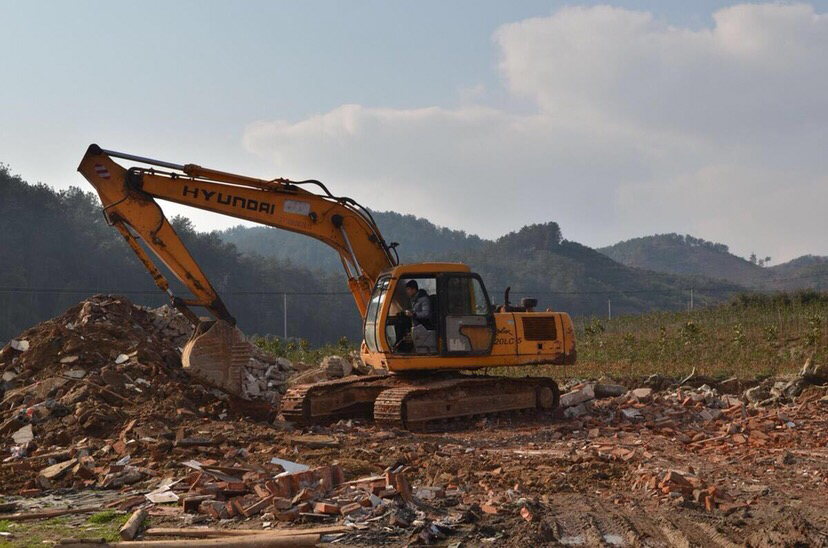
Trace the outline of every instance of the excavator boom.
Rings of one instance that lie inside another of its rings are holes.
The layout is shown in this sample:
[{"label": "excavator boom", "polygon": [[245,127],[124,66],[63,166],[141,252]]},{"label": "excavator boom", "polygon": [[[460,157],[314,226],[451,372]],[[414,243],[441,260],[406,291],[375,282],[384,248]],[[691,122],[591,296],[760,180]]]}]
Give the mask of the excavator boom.
[{"label": "excavator boom", "polygon": [[[90,145],[78,169],[97,190],[103,204],[106,218],[124,237],[151,273],[158,287],[172,295],[168,283],[138,242],[139,237],[190,291],[194,299],[172,299],[175,306],[193,319],[189,306],[204,307],[217,319],[235,323],[216,291],[173,229],[156,201],[160,199],[220,213],[316,238],[336,250],[342,260],[350,288],[360,312],[364,316],[373,286],[380,273],[398,263],[394,246],[386,244],[368,211],[349,198],[333,196],[324,185],[315,180],[295,182],[284,179],[263,180],[200,167],[194,164],[180,165],[102,149],[96,145]],[[120,158],[148,166],[124,168],[113,159]],[[324,193],[314,195],[305,186],[318,186]]]}]

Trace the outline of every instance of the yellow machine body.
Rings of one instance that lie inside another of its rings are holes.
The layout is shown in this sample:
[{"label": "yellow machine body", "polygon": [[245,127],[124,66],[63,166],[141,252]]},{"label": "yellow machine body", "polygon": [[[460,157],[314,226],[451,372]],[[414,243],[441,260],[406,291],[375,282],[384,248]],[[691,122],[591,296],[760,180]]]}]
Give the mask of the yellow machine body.
[{"label": "yellow machine body", "polygon": [[[78,169],[99,193],[107,220],[121,233],[161,289],[171,295],[173,304],[196,324],[202,323],[189,307],[204,307],[215,319],[235,326],[235,320],[158,205],[158,198],[302,234],[324,242],[339,254],[365,330],[360,354],[367,364],[394,372],[423,371],[450,371],[491,367],[575,363],[576,356],[573,323],[567,313],[534,311],[525,307],[493,306],[481,278],[462,263],[428,263],[400,265],[393,244],[387,244],[367,209],[348,198],[334,196],[318,181],[263,180],[190,165],[179,165],[101,149],[91,144]],[[208,335],[196,339],[207,350],[192,353],[211,371],[228,360],[219,332],[230,333],[202,324],[197,332]],[[419,281],[430,302],[431,316],[429,326],[406,324],[405,313],[410,303],[404,289],[409,280]],[[167,281],[145,249],[151,250],[192,293],[184,299],[173,295]],[[123,167],[112,158],[121,158],[154,167]],[[310,192],[309,185],[323,189],[321,193]]]},{"label": "yellow machine body", "polygon": [[[420,263],[398,266],[383,273],[375,286],[365,319],[361,358],[369,365],[394,372],[440,370],[458,370],[491,367],[539,365],[549,364],[562,365],[575,363],[576,357],[574,328],[569,314],[559,312],[520,312],[497,311],[491,304],[481,279],[463,263]],[[436,285],[435,344],[408,352],[395,351],[395,331],[388,320],[398,314],[396,308],[401,307],[400,296],[407,280],[433,279]],[[451,299],[474,304],[462,310],[450,306]],[[484,298],[486,302],[475,302],[475,298]],[[451,294],[454,289],[461,294]]]}]

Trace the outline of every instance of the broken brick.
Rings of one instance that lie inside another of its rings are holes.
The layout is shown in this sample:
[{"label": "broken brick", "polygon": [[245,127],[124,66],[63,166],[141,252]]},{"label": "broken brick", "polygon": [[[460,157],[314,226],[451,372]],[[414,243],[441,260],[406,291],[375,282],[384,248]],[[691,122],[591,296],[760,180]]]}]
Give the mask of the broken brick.
[{"label": "broken brick", "polygon": [[340,515],[340,507],[336,505],[323,502],[316,502],[313,508],[315,513],[321,514],[336,515]]}]

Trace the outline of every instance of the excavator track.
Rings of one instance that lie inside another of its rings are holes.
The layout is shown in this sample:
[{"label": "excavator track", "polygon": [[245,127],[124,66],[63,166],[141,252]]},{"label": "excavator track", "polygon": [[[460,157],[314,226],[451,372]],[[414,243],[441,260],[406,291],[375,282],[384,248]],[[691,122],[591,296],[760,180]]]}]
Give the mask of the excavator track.
[{"label": "excavator track", "polygon": [[553,410],[559,405],[560,394],[557,382],[548,378],[524,378],[512,379],[493,377],[463,377],[438,381],[415,383],[389,388],[379,395],[374,406],[374,420],[380,424],[416,431],[427,430],[440,425],[443,421],[463,419],[497,413],[542,409]]},{"label": "excavator track", "polygon": [[441,423],[450,420],[466,419],[498,413],[534,410],[554,410],[559,404],[560,395],[557,383],[549,378],[510,378],[456,375],[409,377],[393,375],[376,375],[363,377],[350,377],[291,388],[283,397],[281,413],[285,419],[304,426],[355,417],[373,418],[378,424],[417,431],[440,428]]},{"label": "excavator track", "polygon": [[355,376],[312,384],[297,386],[288,390],[282,400],[281,411],[284,419],[303,425],[307,425],[330,422],[340,419],[362,417],[371,418],[375,401],[378,395],[395,384],[395,377],[390,375],[372,375],[370,376]]}]

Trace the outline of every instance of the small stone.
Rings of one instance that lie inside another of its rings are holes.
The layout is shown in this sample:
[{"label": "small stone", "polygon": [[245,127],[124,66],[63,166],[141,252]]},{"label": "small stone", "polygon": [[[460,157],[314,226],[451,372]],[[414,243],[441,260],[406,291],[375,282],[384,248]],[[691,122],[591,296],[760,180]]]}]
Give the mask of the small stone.
[{"label": "small stone", "polygon": [[761,384],[757,386],[747,390],[744,393],[745,398],[750,402],[754,403],[759,402],[766,400],[770,397],[770,390],[768,386],[764,384]]},{"label": "small stone", "polygon": [[634,398],[641,402],[645,402],[651,400],[653,390],[650,388],[638,388],[631,391]]},{"label": "small stone", "polygon": [[641,413],[638,409],[632,408],[626,408],[621,410],[623,417],[629,420],[633,420],[643,418]]},{"label": "small stone", "polygon": [[400,527],[405,528],[409,526],[410,522],[399,515],[395,512],[392,512],[389,519],[389,524],[394,527]]},{"label": "small stone", "polygon": [[25,444],[33,439],[32,424],[27,424],[12,434],[12,437],[15,443],[19,445]]},{"label": "small stone", "polygon": [[707,408],[699,412],[699,417],[706,421],[716,420],[722,415],[722,411],[719,409],[711,409]]},{"label": "small stone", "polygon": [[48,480],[53,480],[58,478],[75,465],[77,459],[72,459],[49,466],[43,469],[39,473],[39,477]]},{"label": "small stone", "polygon": [[786,384],[783,388],[782,393],[789,398],[792,399],[799,397],[804,390],[808,384],[804,379],[794,379]]},{"label": "small stone", "polygon": [[564,416],[569,419],[573,419],[581,416],[586,414],[587,412],[586,406],[583,403],[581,404],[566,408],[564,411]]},{"label": "small stone", "polygon": [[828,383],[828,365],[813,363],[811,358],[808,358],[801,371],[800,376],[809,382],[816,384],[823,384]]},{"label": "small stone", "polygon": [[67,356],[62,358],[60,361],[61,364],[67,364],[72,363],[78,360],[80,358],[76,355],[70,355],[72,356]]},{"label": "small stone", "polygon": [[599,383],[594,386],[594,393],[596,398],[604,398],[621,396],[627,392],[625,387],[615,384]]},{"label": "small stone", "polygon": [[349,376],[353,370],[352,364],[345,357],[333,355],[324,358],[321,363],[321,367],[327,374],[331,378],[340,378]]},{"label": "small stone", "polygon": [[115,362],[116,364],[120,364],[125,363],[128,359],[129,361],[129,356],[125,354],[120,354],[116,357]]},{"label": "small stone", "polygon": [[788,465],[795,464],[796,460],[793,454],[790,451],[786,450],[781,454],[776,459],[777,464],[782,465]]},{"label": "small stone", "polygon": [[30,345],[29,341],[25,340],[17,340],[13,339],[10,344],[12,348],[21,352],[25,352],[29,349]]}]

